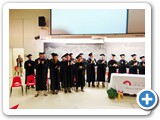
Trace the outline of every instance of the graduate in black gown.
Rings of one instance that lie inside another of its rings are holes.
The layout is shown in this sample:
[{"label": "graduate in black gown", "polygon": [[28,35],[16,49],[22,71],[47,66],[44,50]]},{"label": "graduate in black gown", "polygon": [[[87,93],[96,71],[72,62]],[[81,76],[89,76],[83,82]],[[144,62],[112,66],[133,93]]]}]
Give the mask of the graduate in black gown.
[{"label": "graduate in black gown", "polygon": [[35,62],[34,66],[36,70],[36,89],[37,93],[36,93],[35,97],[38,97],[40,91],[44,91],[44,96],[47,96],[46,92],[47,88],[46,85],[46,81],[47,75],[46,77],[46,72],[48,68],[48,66],[47,62],[44,58],[44,53],[42,52],[39,53],[39,58],[36,59]]},{"label": "graduate in black gown", "polygon": [[125,59],[125,54],[122,54],[120,55],[121,59],[118,63],[119,71],[119,73],[127,73],[127,67],[128,63]]},{"label": "graduate in black gown", "polygon": [[109,70],[108,77],[108,83],[110,83],[111,75],[112,73],[116,73],[117,72],[118,64],[116,60],[115,59],[116,54],[115,56],[115,54],[111,54],[111,59],[108,63]]},{"label": "graduate in black gown", "polygon": [[84,73],[85,67],[84,62],[83,64],[82,59],[80,55],[79,55],[76,57],[77,61],[75,64],[76,78],[76,92],[78,92],[78,87],[81,87],[81,91],[84,92],[85,81],[85,77]]},{"label": "graduate in black gown", "polygon": [[71,88],[73,85],[73,64],[71,60],[70,61],[70,56],[67,52],[65,55],[66,60],[60,64],[62,64],[62,67],[61,67],[63,71],[63,79],[62,77],[63,81],[62,79],[63,83],[64,91],[66,94],[67,92],[71,93]]},{"label": "graduate in black gown", "polygon": [[81,56],[82,60],[82,61],[85,65],[86,67],[87,65],[87,60],[82,56],[85,54],[81,53],[78,55]]},{"label": "graduate in black gown", "polygon": [[145,75],[145,56],[142,56],[140,57],[141,61],[139,64],[139,74]]},{"label": "graduate in black gown", "polygon": [[105,79],[106,73],[107,61],[105,59],[105,55],[104,54],[100,54],[101,57],[102,58],[97,61],[97,87],[99,87],[99,82],[102,82],[102,87],[105,87]]},{"label": "graduate in black gown", "polygon": [[132,60],[130,60],[128,64],[129,70],[129,74],[137,74],[138,72],[138,65],[139,63],[136,59],[136,54],[132,54],[132,56],[131,54]]},{"label": "graduate in black gown", "polygon": [[[85,54],[81,53],[78,55],[81,56],[82,61],[85,67],[85,70],[83,71],[85,76],[86,73],[87,63],[87,60],[82,56]],[[85,79],[86,81],[86,76]]]},{"label": "graduate in black gown", "polygon": [[46,57],[46,53],[44,51],[43,53],[43,57],[46,61],[47,66],[46,73],[46,79],[48,79],[48,71],[49,65],[48,67],[49,63],[49,59]]},{"label": "graduate in black gown", "polygon": [[73,78],[73,84],[72,82],[73,85],[71,86],[75,86],[75,76],[76,78],[75,66],[74,66],[76,61],[73,56],[73,53],[70,53],[69,56],[70,56],[70,60],[72,64],[72,70],[73,76],[72,80]]},{"label": "graduate in black gown", "polygon": [[87,61],[87,77],[88,87],[90,87],[90,83],[92,82],[92,87],[95,87],[95,70],[96,60],[93,55],[92,52],[89,54],[89,57]]},{"label": "graduate in black gown", "polygon": [[64,68],[66,68],[64,63],[66,63],[63,61],[66,61],[65,55],[64,55],[61,57],[62,61],[60,63],[60,80],[61,88],[64,88],[63,82],[64,83],[63,81],[64,77],[64,75],[66,72],[65,73],[66,69]]},{"label": "graduate in black gown", "polygon": [[[28,59],[24,64],[25,72],[25,85],[27,82],[27,76],[31,75],[35,75],[34,72],[34,62],[31,58],[31,56],[33,55],[29,54],[27,55]],[[34,88],[34,86],[32,86],[30,87]],[[28,90],[29,88],[30,86],[28,86]]]},{"label": "graduate in black gown", "polygon": [[49,62],[50,75],[51,83],[50,87],[52,91],[52,94],[58,94],[58,93],[60,89],[60,74],[59,73],[60,63],[58,59],[58,54],[54,53],[50,54],[52,55],[52,58]]}]

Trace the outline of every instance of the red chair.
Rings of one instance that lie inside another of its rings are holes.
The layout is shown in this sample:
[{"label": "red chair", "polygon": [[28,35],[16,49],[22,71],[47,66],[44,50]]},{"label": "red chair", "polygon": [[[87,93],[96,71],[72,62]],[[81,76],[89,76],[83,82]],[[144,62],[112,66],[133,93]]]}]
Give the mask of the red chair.
[{"label": "red chair", "polygon": [[11,109],[18,109],[19,105],[19,104],[16,105],[10,108]]},{"label": "red chair", "polygon": [[27,94],[27,89],[28,87],[36,85],[35,76],[34,75],[31,75],[27,76],[26,91],[26,96]]},{"label": "red chair", "polygon": [[19,76],[15,76],[13,79],[12,84],[10,90],[10,98],[12,93],[12,88],[17,87],[21,87],[22,93],[23,96],[23,88],[22,84],[21,79]]}]

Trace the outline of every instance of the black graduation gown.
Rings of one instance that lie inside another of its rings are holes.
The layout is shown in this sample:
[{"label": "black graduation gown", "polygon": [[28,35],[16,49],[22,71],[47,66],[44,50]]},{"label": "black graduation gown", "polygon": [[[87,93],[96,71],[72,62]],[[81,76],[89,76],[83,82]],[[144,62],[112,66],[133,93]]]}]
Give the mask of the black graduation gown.
[{"label": "black graduation gown", "polygon": [[54,63],[53,59],[52,58],[49,62],[50,76],[51,82],[51,86],[50,87],[52,91],[59,90],[60,90],[60,82],[59,71],[60,63],[58,60],[57,63]]},{"label": "black graduation gown", "polygon": [[[129,74],[137,74],[138,66],[138,61],[136,60],[131,60],[131,62],[130,60],[128,64],[129,70]],[[136,63],[137,61],[137,65],[135,66],[134,67],[134,63]]]},{"label": "black graduation gown", "polygon": [[60,64],[60,82],[62,82],[63,78],[63,71],[62,73],[63,68],[62,63],[63,65],[63,61],[61,61]]},{"label": "black graduation gown", "polygon": [[89,58],[87,61],[87,82],[91,83],[89,82],[95,82],[95,71],[96,59],[93,60],[93,61]]},{"label": "black graduation gown", "polygon": [[60,81],[63,89],[64,87],[64,81],[66,81],[67,77],[67,67],[68,65],[66,61],[61,61],[60,66]]},{"label": "black graduation gown", "polygon": [[118,62],[119,72],[120,73],[127,73],[127,64],[128,64],[126,60],[122,59]]},{"label": "black graduation gown", "polygon": [[[84,71],[84,77],[86,73],[87,64],[87,61],[84,57],[82,60],[82,61],[85,67],[83,73]],[[86,81],[86,78],[85,79]]]},{"label": "black graduation gown", "polygon": [[[34,75],[34,61],[32,60],[28,60],[24,63],[25,73],[25,85],[27,82],[27,76],[32,75]],[[31,64],[31,66],[27,65],[30,64]]]},{"label": "black graduation gown", "polygon": [[75,59],[73,57],[70,61],[73,63],[72,68],[73,78],[72,78],[73,80],[76,75],[75,66],[74,65],[75,63]]},{"label": "black graduation gown", "polygon": [[[44,59],[39,59],[39,58],[35,60],[35,64],[36,74],[36,91],[43,90],[47,90],[46,85],[46,81],[47,75],[46,77],[46,72],[48,68],[48,65],[46,60]],[[38,64],[38,60],[40,60],[40,64]],[[44,61],[44,64],[42,64],[42,61]]]},{"label": "black graduation gown", "polygon": [[142,65],[146,63],[142,61],[139,63],[139,74],[143,74],[144,76],[145,72],[145,66]]},{"label": "black graduation gown", "polygon": [[97,70],[97,81],[100,82],[100,81],[105,82],[106,70],[107,65],[107,61],[105,60],[104,64],[103,62],[102,64],[103,60],[98,60],[97,63],[97,67],[98,65]]},{"label": "black graduation gown", "polygon": [[62,77],[61,75],[62,83],[63,88],[68,88],[72,87],[73,83],[73,65],[70,65],[68,64],[72,62],[70,61],[62,61],[61,64],[61,73]]},{"label": "black graduation gown", "polygon": [[87,65],[87,61],[84,57],[82,61],[84,64],[86,68]]},{"label": "black graduation gown", "polygon": [[70,65],[72,61],[70,60],[66,62],[69,64],[67,68],[67,79],[66,84],[67,82],[66,87],[72,87],[74,83],[74,76],[73,72],[74,68],[74,64]]},{"label": "black graduation gown", "polygon": [[50,60],[49,59],[45,59],[46,61],[46,67],[47,65],[46,72],[46,78],[48,78],[48,72],[49,64]]},{"label": "black graduation gown", "polygon": [[108,63],[109,70],[108,77],[108,83],[110,83],[111,74],[114,73],[118,72],[117,71],[118,66],[116,67],[113,66],[113,64],[117,64],[117,61],[115,60],[110,60]]},{"label": "black graduation gown", "polygon": [[[76,78],[76,87],[78,88],[79,87],[83,88],[85,85],[85,75],[84,74],[85,66],[83,62],[76,62],[75,64]],[[78,67],[82,66],[82,69],[81,69]]]}]

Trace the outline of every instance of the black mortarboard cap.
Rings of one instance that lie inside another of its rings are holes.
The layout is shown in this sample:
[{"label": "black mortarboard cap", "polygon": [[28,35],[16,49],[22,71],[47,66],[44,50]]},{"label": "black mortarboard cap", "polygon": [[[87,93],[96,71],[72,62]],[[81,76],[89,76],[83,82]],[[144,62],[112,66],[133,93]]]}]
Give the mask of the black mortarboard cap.
[{"label": "black mortarboard cap", "polygon": [[92,52],[87,55],[90,56],[94,54]]},{"label": "black mortarboard cap", "polygon": [[145,56],[141,56],[140,59],[145,58]]},{"label": "black mortarboard cap", "polygon": [[44,52],[39,52],[39,56],[41,54],[44,54]]},{"label": "black mortarboard cap", "polygon": [[133,57],[137,55],[135,54],[130,55]]},{"label": "black mortarboard cap", "polygon": [[78,54],[81,55],[83,55],[83,53]]},{"label": "black mortarboard cap", "polygon": [[120,54],[121,57],[126,55],[124,54]]},{"label": "black mortarboard cap", "polygon": [[111,54],[113,57],[117,55],[114,54]]},{"label": "black mortarboard cap", "polygon": [[100,54],[100,56],[106,56],[104,54]]},{"label": "black mortarboard cap", "polygon": [[82,56],[79,55],[75,58],[77,59]]},{"label": "black mortarboard cap", "polygon": [[25,57],[29,57],[33,55],[32,54],[29,54]]},{"label": "black mortarboard cap", "polygon": [[56,53],[51,53],[52,56],[55,57],[53,56],[58,56],[58,54]]}]

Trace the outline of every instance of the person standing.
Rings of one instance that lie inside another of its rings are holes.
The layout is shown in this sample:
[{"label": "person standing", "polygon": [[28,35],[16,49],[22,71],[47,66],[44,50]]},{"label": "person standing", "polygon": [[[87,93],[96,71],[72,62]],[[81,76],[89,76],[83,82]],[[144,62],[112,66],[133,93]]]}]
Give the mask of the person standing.
[{"label": "person standing", "polygon": [[145,56],[142,56],[140,57],[141,61],[139,64],[139,74],[145,75]]},{"label": "person standing", "polygon": [[47,65],[46,74],[46,79],[48,79],[48,71],[49,65],[48,67],[49,61],[49,59],[47,57],[45,52],[43,52],[43,57],[45,60]]},{"label": "person standing", "polygon": [[70,59],[70,55],[67,53],[64,55],[66,59],[64,59],[66,60],[62,62],[61,65],[63,76],[62,80],[63,78],[62,82],[63,81],[64,92],[67,93],[67,92],[71,93],[71,88],[73,84],[73,65]]},{"label": "person standing", "polygon": [[[81,56],[82,61],[85,67],[83,73],[84,71],[84,77],[86,73],[87,64],[87,60],[82,56],[85,54],[81,53],[78,55]],[[85,79],[86,81],[86,76]]]},{"label": "person standing", "polygon": [[90,87],[90,83],[92,82],[92,87],[95,87],[95,70],[96,60],[93,55],[92,52],[89,54],[89,57],[87,61],[87,77],[88,87]]},{"label": "person standing", "polygon": [[18,70],[18,76],[20,72],[20,74],[21,78],[23,75],[23,59],[20,54],[19,56],[18,54],[18,58],[16,59]]},{"label": "person standing", "polygon": [[[31,75],[35,75],[34,72],[34,61],[32,59],[32,54],[29,54],[27,55],[28,59],[24,64],[25,72],[25,84],[27,84],[27,76]],[[30,86],[28,86],[28,90],[30,88]],[[34,87],[35,86],[31,86],[33,89]]]},{"label": "person standing", "polygon": [[82,60],[82,61],[85,65],[86,67],[87,65],[87,60],[82,56],[85,54],[81,53],[78,55],[81,56]]},{"label": "person standing", "polygon": [[75,66],[74,66],[76,61],[73,56],[73,53],[70,53],[69,56],[70,56],[70,60],[72,65],[72,69],[73,77],[72,75],[73,84],[72,82],[73,85],[71,86],[75,86],[75,76],[76,78]]},{"label": "person standing", "polygon": [[79,55],[76,57],[77,61],[75,64],[76,78],[76,92],[78,92],[78,87],[81,87],[81,91],[84,92],[85,81],[85,77],[84,73],[85,67],[84,62],[83,64],[82,59],[80,55]]},{"label": "person standing", "polygon": [[104,54],[100,54],[101,58],[97,61],[97,67],[98,65],[97,70],[97,87],[99,87],[99,82],[102,82],[102,87],[105,87],[105,79],[106,73],[107,61],[105,59],[105,55]]},{"label": "person standing", "polygon": [[35,61],[35,65],[34,66],[36,70],[36,89],[37,93],[36,93],[35,97],[38,97],[40,91],[44,91],[44,96],[47,96],[46,92],[47,88],[46,85],[46,81],[47,75],[46,77],[46,72],[48,68],[48,66],[47,62],[44,58],[44,52],[40,52],[39,55],[39,59],[38,57]]},{"label": "person standing", "polygon": [[64,88],[64,87],[63,83],[65,82],[63,82],[65,74],[66,74],[66,68],[65,63],[66,59],[64,54],[61,58],[62,60],[60,63],[60,79],[61,87],[59,88]]},{"label": "person standing", "polygon": [[51,86],[52,94],[58,94],[58,93],[60,89],[60,83],[59,79],[60,81],[59,74],[60,76],[59,71],[60,63],[58,59],[58,54],[54,53],[50,54],[52,55],[52,58],[49,62],[50,76],[51,82]]},{"label": "person standing", "polygon": [[116,60],[115,59],[116,54],[115,56],[115,54],[111,54],[111,59],[108,63],[109,70],[108,77],[108,83],[110,83],[111,75],[112,73],[116,73],[117,72],[118,64]]},{"label": "person standing", "polygon": [[136,59],[137,54],[136,56],[136,54],[132,54],[132,56],[131,54],[132,60],[130,60],[128,64],[129,68],[129,74],[137,74],[138,72],[138,65],[139,63]]},{"label": "person standing", "polygon": [[127,64],[128,64],[126,60],[125,59],[125,54],[122,54],[120,55],[121,59],[118,63],[119,73],[127,73]]}]

